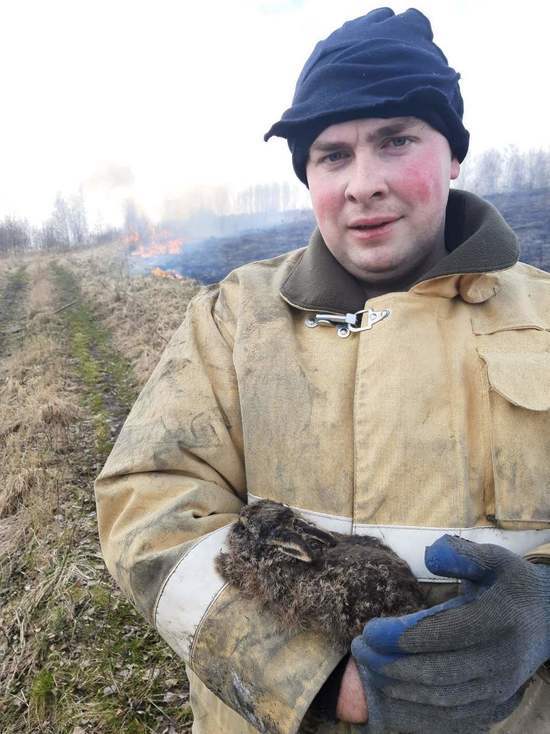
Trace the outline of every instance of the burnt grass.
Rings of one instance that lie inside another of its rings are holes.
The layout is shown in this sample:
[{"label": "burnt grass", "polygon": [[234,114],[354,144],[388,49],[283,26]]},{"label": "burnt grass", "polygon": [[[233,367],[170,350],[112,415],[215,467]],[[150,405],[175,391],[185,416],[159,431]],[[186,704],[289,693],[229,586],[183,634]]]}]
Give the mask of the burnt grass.
[{"label": "burnt grass", "polygon": [[[229,237],[214,237],[186,244],[179,255],[156,257],[145,261],[147,267],[159,266],[196,279],[202,283],[209,284],[221,280],[233,269],[249,262],[273,257],[306,245],[315,226],[313,211],[304,210],[295,212],[294,221],[270,227],[245,231]],[[520,260],[550,272],[550,188],[531,191],[493,194],[484,197],[498,209],[517,234],[520,245]]]}]

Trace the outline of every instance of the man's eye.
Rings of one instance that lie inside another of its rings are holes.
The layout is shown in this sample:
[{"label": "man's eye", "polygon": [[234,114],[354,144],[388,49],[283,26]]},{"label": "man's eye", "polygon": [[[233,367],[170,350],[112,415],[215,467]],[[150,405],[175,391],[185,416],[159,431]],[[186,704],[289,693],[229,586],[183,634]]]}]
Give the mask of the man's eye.
[{"label": "man's eye", "polygon": [[391,138],[389,142],[391,143],[392,147],[403,147],[407,145],[407,143],[411,142],[410,138],[406,136],[401,136],[397,137]]},{"label": "man's eye", "polygon": [[329,153],[322,158],[322,162],[338,162],[346,157],[346,153],[343,151],[336,151]]}]

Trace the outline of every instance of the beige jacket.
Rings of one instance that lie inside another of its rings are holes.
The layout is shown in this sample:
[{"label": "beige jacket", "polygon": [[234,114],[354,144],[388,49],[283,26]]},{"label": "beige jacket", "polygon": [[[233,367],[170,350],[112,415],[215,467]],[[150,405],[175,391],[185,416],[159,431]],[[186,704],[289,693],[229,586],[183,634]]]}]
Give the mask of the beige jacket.
[{"label": "beige jacket", "polygon": [[[196,732],[203,734],[262,732],[289,734],[299,731],[350,732],[344,724],[318,726],[303,720],[314,696],[343,655],[318,634],[281,631],[268,613],[224,584],[212,565],[242,504],[263,497],[285,502],[327,529],[377,535],[407,559],[416,575],[447,596],[454,585],[439,585],[424,565],[424,548],[445,532],[457,533],[476,541],[497,543],[542,562],[550,562],[550,275],[517,262],[515,235],[491,206],[471,195],[451,191],[447,221],[448,256],[407,292],[397,292],[366,300],[362,286],[334,260],[317,233],[307,249],[243,267],[197,296],[132,410],[96,485],[100,534],[106,564],[121,586],[188,666]],[[527,692],[522,708],[493,732],[541,734],[550,731],[550,687],[539,674]]]}]

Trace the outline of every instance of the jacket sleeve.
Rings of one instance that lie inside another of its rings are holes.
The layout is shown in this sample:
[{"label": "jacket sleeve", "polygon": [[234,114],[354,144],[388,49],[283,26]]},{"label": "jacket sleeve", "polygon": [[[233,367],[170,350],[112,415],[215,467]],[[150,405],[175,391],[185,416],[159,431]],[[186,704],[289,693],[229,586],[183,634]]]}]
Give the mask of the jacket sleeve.
[{"label": "jacket sleeve", "polygon": [[260,731],[287,734],[296,732],[313,698],[343,655],[319,635],[308,632],[287,632],[278,627],[269,613],[252,600],[244,599],[235,588],[225,584],[214,568],[214,559],[223,547],[230,527],[247,496],[239,391],[232,356],[234,324],[220,318],[217,312],[218,288],[210,288],[191,301],[184,323],[175,333],[129,415],[96,484],[100,539],[106,564],[116,580],[160,634],[209,689]]},{"label": "jacket sleeve", "polygon": [[533,562],[550,564],[550,543],[546,543],[537,547],[533,550],[526,554],[526,559]]}]

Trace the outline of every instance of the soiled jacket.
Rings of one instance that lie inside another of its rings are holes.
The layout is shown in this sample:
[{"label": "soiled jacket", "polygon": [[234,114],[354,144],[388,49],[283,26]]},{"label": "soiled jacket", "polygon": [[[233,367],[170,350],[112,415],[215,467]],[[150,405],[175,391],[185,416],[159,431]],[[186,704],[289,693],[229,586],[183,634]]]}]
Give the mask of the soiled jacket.
[{"label": "soiled jacket", "polygon": [[[550,562],[550,275],[519,262],[515,235],[490,205],[464,192],[451,192],[447,215],[447,256],[409,290],[368,299],[362,285],[338,264],[316,232],[308,247],[274,259],[244,266],[196,297],[132,410],[96,485],[101,544],[107,565],[123,589],[187,665],[195,720],[193,731],[202,734],[261,732],[292,734],[297,731],[348,732],[353,728],[341,723],[316,726],[307,711],[318,690],[344,654],[318,633],[282,630],[254,600],[244,599],[218,576],[213,563],[242,504],[262,497],[284,502],[327,529],[380,536],[409,562],[415,574],[443,597],[456,592],[456,586],[433,578],[424,565],[424,548],[445,532],[458,533],[474,541],[499,543],[538,562]],[[542,668],[529,687],[521,708],[493,732],[541,734],[550,731],[550,688]]]}]

